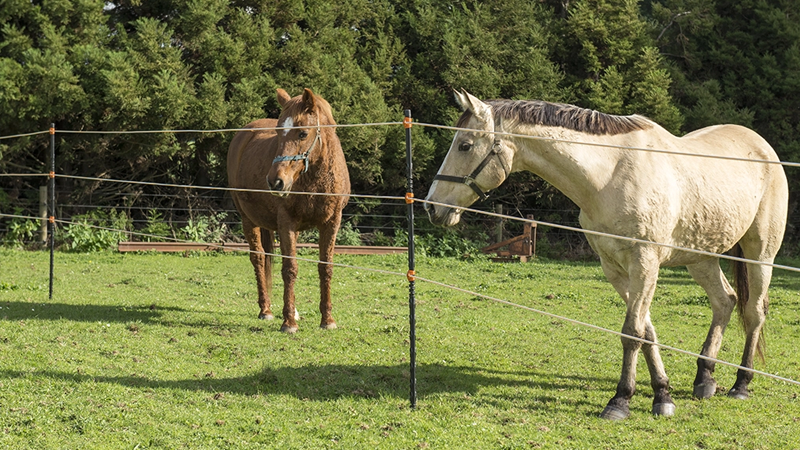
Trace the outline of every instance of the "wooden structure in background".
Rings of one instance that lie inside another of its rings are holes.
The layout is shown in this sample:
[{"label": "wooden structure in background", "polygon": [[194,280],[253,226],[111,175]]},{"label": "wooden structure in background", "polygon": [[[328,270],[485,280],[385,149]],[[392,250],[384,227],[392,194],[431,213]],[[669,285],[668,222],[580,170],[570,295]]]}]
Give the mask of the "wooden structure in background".
[{"label": "wooden structure in background", "polygon": [[[525,222],[522,234],[507,240],[490,245],[481,249],[482,253],[495,253],[496,255],[492,260],[498,262],[526,262],[535,255],[537,223]],[[533,220],[533,216],[528,214],[527,219]]]}]

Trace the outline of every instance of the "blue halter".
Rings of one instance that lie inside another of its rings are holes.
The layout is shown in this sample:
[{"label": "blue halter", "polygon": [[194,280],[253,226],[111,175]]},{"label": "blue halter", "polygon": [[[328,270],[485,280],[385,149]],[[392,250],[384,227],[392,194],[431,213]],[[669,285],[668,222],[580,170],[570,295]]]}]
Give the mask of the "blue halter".
[{"label": "blue halter", "polygon": [[309,168],[309,155],[315,146],[317,142],[321,139],[321,129],[319,123],[319,119],[317,116],[317,132],[314,140],[309,148],[304,152],[296,155],[278,156],[273,159],[273,164],[284,161],[304,161],[304,170],[300,173],[306,173]]}]

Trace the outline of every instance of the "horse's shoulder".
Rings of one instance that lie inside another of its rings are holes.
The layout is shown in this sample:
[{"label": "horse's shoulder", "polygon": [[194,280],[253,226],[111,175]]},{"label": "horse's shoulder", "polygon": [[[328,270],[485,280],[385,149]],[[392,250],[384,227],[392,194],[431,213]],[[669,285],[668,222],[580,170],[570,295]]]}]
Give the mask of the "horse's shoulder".
[{"label": "horse's shoulder", "polygon": [[258,119],[251,122],[243,128],[273,128],[277,127],[278,121],[277,119],[267,118],[261,118],[263,119]]},{"label": "horse's shoulder", "polygon": [[261,161],[253,160],[252,153],[260,154],[265,150],[270,150],[270,144],[276,135],[277,119],[259,119],[249,123],[234,135],[228,149],[228,169],[230,182],[240,182],[241,173],[243,169],[250,169]]}]

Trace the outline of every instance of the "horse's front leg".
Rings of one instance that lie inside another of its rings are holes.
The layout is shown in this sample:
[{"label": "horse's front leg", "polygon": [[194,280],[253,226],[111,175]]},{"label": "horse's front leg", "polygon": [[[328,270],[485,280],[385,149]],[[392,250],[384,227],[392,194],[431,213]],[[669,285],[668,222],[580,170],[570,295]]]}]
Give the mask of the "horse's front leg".
[{"label": "horse's front leg", "polygon": [[[649,310],[658,277],[658,262],[653,258],[640,257],[635,259],[628,271],[628,277],[621,276],[621,270],[611,270],[613,275],[608,277],[620,294],[628,293],[622,297],[626,301],[627,311],[622,333],[627,336],[655,341],[655,333],[649,318]],[[621,375],[616,392],[601,414],[602,419],[619,420],[629,417],[629,402],[636,390],[636,366],[639,352],[643,342],[622,336],[623,360]],[[668,382],[657,347],[647,344],[645,351],[654,392],[653,414],[673,415],[674,411],[674,404],[668,393]],[[604,264],[607,276],[612,266]],[[628,290],[623,289],[623,284],[627,284]]]},{"label": "horse's front leg", "polygon": [[287,333],[295,333],[298,329],[297,319],[299,319],[299,315],[296,310],[294,289],[298,271],[298,263],[296,259],[296,243],[298,232],[294,230],[279,230],[282,259],[282,267],[281,271],[284,287],[283,323],[280,330]]},{"label": "horse's front leg", "polygon": [[[660,351],[658,345],[643,343],[642,349],[647,363],[654,395],[651,413],[655,415],[670,416],[674,415],[676,407],[669,393],[669,380],[666,374],[663,362],[660,356]],[[651,322],[649,312],[646,319],[645,340],[656,343],[658,342],[655,330]]]},{"label": "horse's front leg", "polygon": [[318,268],[320,283],[320,301],[319,308],[321,315],[320,329],[333,329],[337,328],[336,323],[332,316],[331,285],[333,270],[332,264],[335,245],[335,241],[340,222],[338,220],[334,223],[320,228],[319,251],[320,261]]}]

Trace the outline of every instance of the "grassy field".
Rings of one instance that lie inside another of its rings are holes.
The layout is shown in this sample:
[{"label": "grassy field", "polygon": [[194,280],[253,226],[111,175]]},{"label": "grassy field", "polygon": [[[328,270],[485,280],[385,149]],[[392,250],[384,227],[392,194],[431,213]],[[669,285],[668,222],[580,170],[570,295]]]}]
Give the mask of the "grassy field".
[{"label": "grassy field", "polygon": [[[408,284],[406,278],[350,268],[335,268],[333,292],[337,331],[319,331],[318,292],[315,265],[301,262],[297,294],[302,320],[297,335],[279,334],[280,321],[259,322],[252,268],[246,255],[56,254],[54,299],[48,300],[48,254],[2,249],[0,261],[0,448],[60,449],[375,448],[419,448],[800,449],[800,387],[759,376],[753,381],[750,401],[733,401],[722,395],[702,402],[691,398],[695,359],[668,350],[663,353],[678,409],[673,418],[653,418],[649,413],[652,397],[644,360],[639,363],[639,391],[632,401],[632,418],[612,424],[597,417],[616,387],[622,358],[618,337],[418,281],[418,409],[408,408]],[[418,275],[615,330],[620,328],[625,308],[596,264],[547,261],[511,264],[418,257]],[[711,319],[705,296],[683,270],[663,270],[652,313],[662,343],[697,352]],[[800,276],[778,271],[773,284],[767,330],[769,359],[758,369],[800,380]],[[405,273],[405,255],[337,257],[337,262]],[[719,357],[738,363],[744,335],[732,322]],[[717,366],[719,386],[729,387],[735,378],[735,369]]]}]

